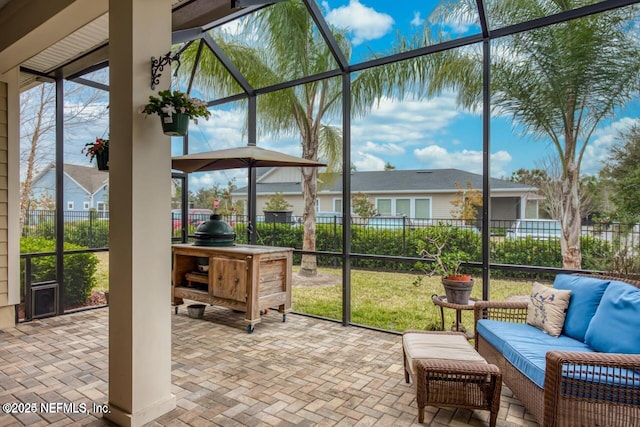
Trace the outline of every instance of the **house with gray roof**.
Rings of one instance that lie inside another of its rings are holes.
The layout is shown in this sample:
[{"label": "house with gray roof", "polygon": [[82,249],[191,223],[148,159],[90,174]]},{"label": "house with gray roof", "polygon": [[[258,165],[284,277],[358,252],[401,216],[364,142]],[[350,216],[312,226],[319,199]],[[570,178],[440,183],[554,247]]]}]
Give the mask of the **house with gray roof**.
[{"label": "house with gray roof", "polygon": [[[104,216],[108,216],[108,191],[109,173],[99,170],[95,167],[91,167],[72,164],[64,164],[64,198],[63,211],[68,212],[88,212],[94,209]],[[51,163],[34,178],[32,189],[32,199],[38,199],[49,197],[55,201],[55,164]]]},{"label": "house with gray roof", "polygon": [[[451,219],[454,207],[451,203],[457,196],[459,190],[456,184],[466,190],[468,182],[472,189],[482,190],[482,175],[452,168],[448,169],[395,170],[351,172],[351,194],[363,193],[372,201],[380,215],[405,215],[411,218],[431,220],[443,219]],[[537,218],[539,196],[536,188],[501,179],[491,178],[491,220],[513,220],[519,218]],[[257,211],[259,215],[270,198],[277,193],[282,193],[291,205],[294,215],[301,215],[303,211],[303,201],[301,181],[301,174],[299,168],[265,168],[257,170]],[[342,176],[338,174],[319,174],[317,212],[342,212]],[[247,201],[247,187],[234,191],[234,198]]]}]

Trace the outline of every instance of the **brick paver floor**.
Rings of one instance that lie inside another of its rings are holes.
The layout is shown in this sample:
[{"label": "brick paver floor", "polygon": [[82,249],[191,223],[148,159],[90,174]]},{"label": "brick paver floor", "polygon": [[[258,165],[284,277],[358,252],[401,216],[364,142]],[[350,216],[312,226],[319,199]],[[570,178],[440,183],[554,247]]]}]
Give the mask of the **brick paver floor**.
[{"label": "brick paver floor", "polygon": [[[152,422],[148,426],[401,426],[418,425],[414,388],[404,382],[402,362],[401,336],[357,327],[344,327],[339,324],[294,314],[288,314],[286,324],[276,311],[265,315],[252,334],[246,334],[242,313],[215,307],[207,307],[204,319],[188,318],[184,305],[173,319],[172,391],[176,397],[178,408]],[[37,404],[37,412],[18,415],[0,414],[0,427],[9,426],[81,425],[104,426],[109,424],[94,412],[107,403],[108,378],[107,345],[108,309],[102,308],[23,324],[0,332],[0,403]],[[480,411],[441,409],[427,407],[424,424],[435,426],[488,426],[488,412]],[[536,426],[532,417],[504,387],[498,422],[499,426]],[[55,406],[43,414],[39,403],[77,405],[73,407]],[[83,403],[90,414],[83,413]]]}]

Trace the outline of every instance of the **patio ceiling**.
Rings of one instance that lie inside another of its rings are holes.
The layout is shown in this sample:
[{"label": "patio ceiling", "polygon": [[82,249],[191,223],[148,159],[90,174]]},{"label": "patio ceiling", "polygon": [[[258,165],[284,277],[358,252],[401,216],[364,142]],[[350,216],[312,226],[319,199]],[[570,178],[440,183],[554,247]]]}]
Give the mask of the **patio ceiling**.
[{"label": "patio ceiling", "polygon": [[[50,44],[28,57],[21,64],[20,85],[23,91],[42,81],[51,81],[57,77],[73,80],[82,74],[108,65],[108,0],[95,0],[92,4],[98,4],[105,11],[94,18],[82,23],[78,28],[73,28]],[[456,45],[465,45],[477,42],[484,37],[496,38],[545,25],[635,3],[639,0],[603,0],[556,15],[542,16],[527,22],[495,22],[491,16],[485,16],[485,1],[479,1],[476,21],[482,33],[452,41],[451,46],[426,46],[413,52],[402,52],[394,56],[357,64],[348,64],[335,44],[330,42],[332,30],[323,20],[318,1],[308,1],[309,8],[314,10],[314,18],[325,36],[338,60],[340,69],[354,71],[427,53]],[[204,31],[268,5],[283,0],[172,0],[173,10],[172,29],[174,33],[174,44],[202,37]],[[21,16],[48,4],[50,0],[0,0],[0,23],[5,31],[2,37],[12,42],[12,32],[17,34],[32,29],[23,29],[16,26]],[[74,0],[59,0],[59,10],[82,3]],[[7,47],[7,41],[0,38],[0,52]]]},{"label": "patio ceiling", "polygon": [[[51,81],[57,77],[73,80],[75,76],[90,70],[105,67],[108,63],[109,13],[106,12],[67,34],[34,55],[29,57],[21,64],[20,83],[21,90],[25,90],[43,81]],[[172,0],[173,7],[172,30],[176,31],[203,27],[229,16],[244,14],[263,6],[254,6],[232,9],[230,0]],[[23,0],[0,0],[0,23],[14,21],[15,17],[37,6],[38,0],[31,0],[29,4]],[[1,48],[6,47],[7,42],[3,41]]]}]

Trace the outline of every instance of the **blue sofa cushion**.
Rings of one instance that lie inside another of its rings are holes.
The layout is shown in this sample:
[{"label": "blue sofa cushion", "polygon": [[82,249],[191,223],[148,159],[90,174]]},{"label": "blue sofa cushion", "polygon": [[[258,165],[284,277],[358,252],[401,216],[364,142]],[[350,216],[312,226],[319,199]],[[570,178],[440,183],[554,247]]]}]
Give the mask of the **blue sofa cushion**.
[{"label": "blue sofa cushion", "polygon": [[[546,353],[553,350],[562,351],[587,352],[595,352],[583,342],[561,335],[564,341],[560,346],[557,339],[552,343],[530,337],[528,340],[524,339],[517,341],[512,341],[505,344],[503,355],[507,361],[508,361],[528,378],[541,388],[544,387],[546,364]],[[544,333],[543,335],[553,339]]]},{"label": "blue sofa cushion", "polygon": [[505,342],[509,340],[511,336],[516,336],[520,333],[537,328],[521,323],[515,323],[484,319],[478,321],[476,328],[476,332],[492,345],[495,349],[501,353],[503,353]]},{"label": "blue sofa cushion", "polygon": [[528,324],[507,322],[484,319],[480,319],[477,325],[477,333],[486,340],[520,371],[539,386],[543,388],[546,363],[546,352],[553,350],[580,351],[593,352],[585,343],[563,335],[556,337],[550,336],[539,329]]},{"label": "blue sofa cushion", "polygon": [[609,284],[608,280],[564,274],[558,274],[555,279],[553,287],[556,289],[567,290],[571,290],[571,298],[566,316],[562,334],[584,342],[587,329],[597,309],[603,294]]},{"label": "blue sofa cushion", "polygon": [[585,342],[598,352],[633,354],[640,354],[640,306],[640,290],[634,286],[623,282],[611,281],[604,294],[586,332]]}]

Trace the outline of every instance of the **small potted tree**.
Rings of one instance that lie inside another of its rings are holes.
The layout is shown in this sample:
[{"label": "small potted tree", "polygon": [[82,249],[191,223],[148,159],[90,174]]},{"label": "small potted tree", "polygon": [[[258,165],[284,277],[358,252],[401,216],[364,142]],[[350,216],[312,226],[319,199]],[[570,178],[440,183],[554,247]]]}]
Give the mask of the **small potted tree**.
[{"label": "small potted tree", "polygon": [[284,197],[282,193],[277,193],[269,199],[263,210],[265,217],[265,222],[270,223],[290,223],[292,215],[292,206]]},{"label": "small potted tree", "polygon": [[436,227],[432,227],[430,235],[426,236],[424,240],[418,242],[419,255],[423,258],[432,260],[429,264],[421,262],[416,263],[416,267],[422,271],[423,275],[417,277],[413,285],[420,285],[424,275],[431,276],[436,274],[442,277],[442,282],[448,302],[455,304],[466,305],[468,304],[474,282],[470,274],[461,273],[461,264],[470,260],[469,254],[457,248],[447,250],[452,234],[455,233],[454,227],[440,224]]}]

